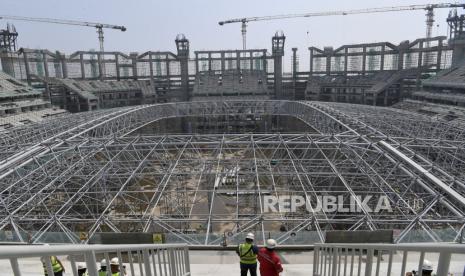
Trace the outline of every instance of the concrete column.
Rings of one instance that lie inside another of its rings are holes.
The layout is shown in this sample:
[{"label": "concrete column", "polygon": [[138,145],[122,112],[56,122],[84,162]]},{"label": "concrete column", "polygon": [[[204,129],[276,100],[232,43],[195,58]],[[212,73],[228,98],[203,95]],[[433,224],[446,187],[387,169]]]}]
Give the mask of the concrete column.
[{"label": "concrete column", "polygon": [[293,55],[292,58],[292,68],[293,86],[293,93],[292,98],[295,99],[296,91],[297,73],[297,52],[297,48],[293,47],[295,48],[292,48]]},{"label": "concrete column", "polygon": [[181,65],[181,85],[184,92],[184,100],[187,101],[190,99],[189,90],[189,61],[187,57],[180,59]]},{"label": "concrete column", "polygon": [[408,41],[404,41],[397,47],[398,53],[398,70],[403,70],[404,68],[404,64],[403,66],[404,61],[404,57],[405,51],[409,44],[409,42]]},{"label": "concrete column", "polygon": [[137,59],[138,53],[131,53],[130,56],[132,64],[132,71],[133,79],[136,80],[138,79],[137,64]]},{"label": "concrete column", "polygon": [[224,74],[225,68],[225,53],[223,52],[221,52],[221,74]]},{"label": "concrete column", "polygon": [[278,99],[282,99],[283,97],[282,84],[282,70],[283,72],[282,65],[282,55],[275,55],[274,58],[274,82],[275,98]]},{"label": "concrete column", "polygon": [[68,73],[67,64],[66,55],[61,53],[57,51],[57,56],[58,54],[61,63],[62,75],[63,78],[68,78]]},{"label": "concrete column", "polygon": [[442,55],[443,41],[441,38],[438,43],[437,62],[436,60],[437,64],[436,65],[436,70],[440,70],[441,69]]},{"label": "concrete column", "polygon": [[182,34],[178,34],[175,41],[177,48],[177,58],[180,63],[181,79],[181,88],[183,92],[182,100],[187,102],[190,98],[189,87],[189,72],[188,68],[189,54],[189,40]]},{"label": "concrete column", "polygon": [[184,93],[183,98],[183,100],[187,101],[190,99],[189,90],[189,83],[188,64],[188,58],[186,57],[184,57],[179,60],[180,61],[181,71],[181,85]]},{"label": "concrete column", "polygon": [[365,75],[366,75],[366,56],[367,58],[366,50],[366,46],[363,47],[362,60],[362,74]]},{"label": "concrete column", "polygon": [[99,78],[100,80],[104,80],[105,75],[103,62],[102,55],[99,51],[97,54],[97,58],[99,73]]},{"label": "concrete column", "polygon": [[117,54],[115,54],[115,63],[116,71],[116,75],[118,82],[120,79],[120,75],[119,60],[119,55]]},{"label": "concrete column", "polygon": [[282,59],[284,55],[284,51],[285,37],[283,31],[277,31],[272,38],[272,52],[274,60],[274,90],[276,99],[282,99],[284,98],[282,86],[282,74],[283,70],[282,65]]},{"label": "concrete column", "polygon": [[44,52],[42,52],[42,54],[44,69],[45,78],[47,81],[49,77],[48,62],[47,54]]},{"label": "concrete column", "polygon": [[211,53],[208,53],[208,71],[211,71],[212,70],[211,65],[212,61],[211,58]]},{"label": "concrete column", "polygon": [[169,59],[166,59],[166,66],[165,64],[166,68],[166,73],[168,77],[169,80],[171,78],[169,77],[171,73],[170,72],[170,63]]},{"label": "concrete column", "polygon": [[195,71],[197,76],[199,73],[199,64],[198,57],[198,53],[195,53]]},{"label": "concrete column", "polygon": [[293,55],[292,58],[292,67],[294,81],[296,79],[297,75],[297,48],[292,48]]},{"label": "concrete column", "polygon": [[313,48],[312,50],[310,46],[309,49],[308,47],[310,53],[309,58],[310,70],[310,75],[309,73],[310,77],[313,73]]},{"label": "concrete column", "polygon": [[250,70],[254,69],[253,68],[253,55],[252,51],[249,51],[250,65]]},{"label": "concrete column", "polygon": [[449,43],[452,47],[453,51],[452,58],[452,66],[456,66],[458,65],[465,60],[465,34],[460,34],[450,41]]},{"label": "concrete column", "polygon": [[332,54],[328,53],[327,52],[326,59],[326,75],[330,75],[331,73],[331,60]]},{"label": "concrete column", "polygon": [[59,78],[63,78],[62,70],[61,66],[62,66],[61,60],[61,56],[59,52],[57,51],[55,54],[54,62],[55,76],[55,77]]},{"label": "concrete column", "polygon": [[417,65],[418,68],[422,68],[423,58],[424,54],[425,56],[429,54],[429,53],[423,51],[424,46],[424,42],[420,42],[419,49]]},{"label": "concrete column", "polygon": [[426,57],[426,62],[429,62],[429,58],[427,58],[430,54],[429,52],[424,52],[423,50],[424,46],[424,42],[420,42],[418,59],[417,66],[418,70],[416,78],[416,90],[420,90],[421,86],[421,76],[423,71],[427,72],[428,64],[427,64],[424,66],[422,65],[423,61],[423,56],[425,56]]},{"label": "concrete column", "polygon": [[238,51],[236,51],[236,68],[238,72],[241,70],[240,57],[240,52]]},{"label": "concrete column", "polygon": [[[265,73],[265,78],[267,75],[267,55],[266,51],[263,51],[262,55],[263,61],[263,65],[262,63],[263,69],[263,70]],[[266,80],[262,80],[265,82],[266,82]]]},{"label": "concrete column", "polygon": [[2,51],[0,54],[1,63],[3,72],[4,72],[10,75],[11,76],[15,77],[14,66],[14,62],[13,53],[11,52],[6,51]]},{"label": "concrete column", "polygon": [[81,78],[84,79],[85,79],[85,70],[83,53],[80,53],[80,58],[81,74]]},{"label": "concrete column", "polygon": [[23,52],[24,61],[26,74],[27,83],[30,85],[31,85],[30,68],[29,63],[28,56],[26,52]]},{"label": "concrete column", "polygon": [[154,77],[153,70],[153,66],[152,55],[150,52],[148,56],[149,58],[149,66],[150,78],[152,81]]},{"label": "concrete column", "polygon": [[347,74],[348,66],[348,48],[345,48],[344,53],[344,76],[347,76],[348,72]]},{"label": "concrete column", "polygon": [[380,71],[384,71],[384,67],[385,53],[385,45],[383,45],[381,49],[380,67]]}]

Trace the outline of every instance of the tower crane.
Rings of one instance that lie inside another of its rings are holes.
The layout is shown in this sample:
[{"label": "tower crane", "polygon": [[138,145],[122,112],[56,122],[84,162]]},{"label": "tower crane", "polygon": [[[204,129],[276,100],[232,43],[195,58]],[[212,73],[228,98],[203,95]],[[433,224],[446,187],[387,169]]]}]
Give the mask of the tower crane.
[{"label": "tower crane", "polygon": [[121,30],[122,32],[126,31],[126,27],[122,26],[99,23],[81,21],[69,20],[54,19],[50,18],[44,18],[24,17],[20,16],[0,15],[0,19],[16,20],[21,21],[36,22],[47,23],[67,25],[72,25],[89,27],[93,27],[97,29],[98,36],[100,47],[100,51],[103,52],[104,50],[104,35],[103,30],[104,28],[111,29]]},{"label": "tower crane", "polygon": [[320,12],[297,14],[288,14],[257,17],[251,17],[232,19],[218,22],[221,26],[232,23],[242,23],[241,28],[243,47],[244,51],[246,48],[246,42],[247,22],[262,21],[286,19],[293,18],[310,17],[331,16],[359,14],[379,13],[400,11],[419,10],[426,10],[426,37],[431,38],[434,19],[434,9],[443,8],[465,8],[465,4],[439,3],[437,4],[413,5],[404,6],[388,7],[362,9],[343,11],[336,11]]}]

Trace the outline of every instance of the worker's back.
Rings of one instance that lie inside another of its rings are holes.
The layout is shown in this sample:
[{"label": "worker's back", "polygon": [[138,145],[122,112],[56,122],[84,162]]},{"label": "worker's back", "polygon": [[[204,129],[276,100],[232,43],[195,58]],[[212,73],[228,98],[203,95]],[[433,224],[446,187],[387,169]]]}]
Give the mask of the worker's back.
[{"label": "worker's back", "polygon": [[238,249],[238,253],[240,257],[240,262],[244,264],[253,264],[257,263],[256,247],[254,244],[245,242],[247,243],[240,244]]},{"label": "worker's back", "polygon": [[260,263],[260,268],[259,268],[261,276],[278,276],[281,271],[283,271],[280,258],[277,253],[273,250],[272,250],[265,248],[261,248],[258,253],[258,257],[257,257]]}]

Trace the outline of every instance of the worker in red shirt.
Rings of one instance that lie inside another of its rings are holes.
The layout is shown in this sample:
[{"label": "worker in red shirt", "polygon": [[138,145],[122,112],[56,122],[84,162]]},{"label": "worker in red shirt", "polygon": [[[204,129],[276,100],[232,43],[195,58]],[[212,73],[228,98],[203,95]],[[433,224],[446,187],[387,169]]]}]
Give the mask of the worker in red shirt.
[{"label": "worker in red shirt", "polygon": [[267,239],[265,248],[260,248],[259,252],[257,257],[260,263],[260,267],[259,268],[261,276],[279,276],[279,273],[283,271],[283,267],[282,267],[280,258],[276,252],[275,253],[275,248],[277,244],[274,239]]}]

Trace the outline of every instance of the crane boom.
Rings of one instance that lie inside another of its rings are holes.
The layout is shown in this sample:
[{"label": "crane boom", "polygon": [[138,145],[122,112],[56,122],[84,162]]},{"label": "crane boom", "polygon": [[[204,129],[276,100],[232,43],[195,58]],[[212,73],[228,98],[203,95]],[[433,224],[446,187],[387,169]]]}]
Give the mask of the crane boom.
[{"label": "crane boom", "polygon": [[21,21],[36,22],[47,23],[67,25],[72,25],[90,27],[95,27],[97,30],[100,47],[100,51],[103,52],[104,50],[104,41],[103,28],[114,29],[123,31],[126,31],[126,27],[122,26],[100,23],[82,21],[70,20],[57,19],[47,18],[23,17],[22,16],[0,15],[0,19],[16,20]]},{"label": "crane boom", "polygon": [[292,14],[288,14],[268,16],[256,17],[251,17],[231,19],[219,22],[219,26],[220,25],[235,23],[271,20],[287,19],[292,18],[309,17],[328,16],[347,15],[358,14],[375,13],[392,12],[397,11],[420,10],[426,10],[440,8],[449,8],[460,7],[465,8],[465,4],[440,3],[442,4],[417,5],[413,5],[392,7],[387,7],[364,9],[360,9],[344,11],[339,11],[317,12],[312,13]]},{"label": "crane boom", "polygon": [[23,17],[19,16],[1,15],[0,15],[0,19],[5,19],[23,21],[35,22],[50,23],[57,24],[70,25],[85,26],[89,27],[102,28],[117,29],[123,31],[127,29],[123,26],[113,25],[101,23],[89,22],[84,21],[68,20],[45,18]]},{"label": "crane boom", "polygon": [[243,46],[245,50],[246,28],[246,22],[276,20],[294,18],[319,17],[322,16],[339,16],[359,14],[379,13],[400,11],[419,10],[428,10],[427,16],[429,16],[427,23],[430,22],[427,28],[427,34],[432,32],[428,28],[431,29],[432,25],[433,18],[433,10],[437,8],[465,8],[465,4],[441,3],[436,4],[416,5],[403,6],[360,9],[344,11],[337,11],[319,12],[296,14],[287,14],[267,16],[257,17],[250,17],[231,19],[219,22],[219,25],[224,26],[222,25],[233,23],[242,23]]}]

